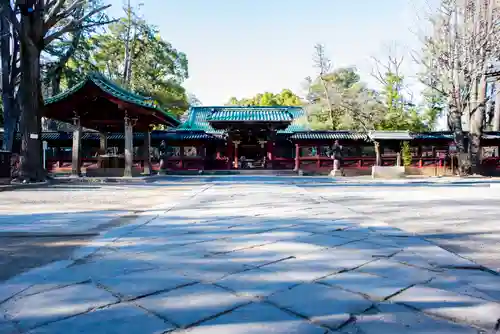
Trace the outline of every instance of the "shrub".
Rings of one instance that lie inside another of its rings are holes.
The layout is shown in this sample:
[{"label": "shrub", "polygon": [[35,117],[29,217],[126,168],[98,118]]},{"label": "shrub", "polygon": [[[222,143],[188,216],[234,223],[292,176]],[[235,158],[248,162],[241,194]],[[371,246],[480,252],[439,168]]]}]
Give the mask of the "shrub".
[{"label": "shrub", "polygon": [[409,142],[406,141],[402,143],[401,152],[402,161],[404,166],[410,166],[412,162],[412,156]]}]

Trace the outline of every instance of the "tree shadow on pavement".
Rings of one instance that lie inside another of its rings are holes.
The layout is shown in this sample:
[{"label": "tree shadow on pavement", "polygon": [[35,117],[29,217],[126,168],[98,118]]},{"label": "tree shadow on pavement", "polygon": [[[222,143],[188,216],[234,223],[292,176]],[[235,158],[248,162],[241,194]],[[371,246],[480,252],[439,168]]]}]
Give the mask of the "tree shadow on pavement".
[{"label": "tree shadow on pavement", "polygon": [[67,261],[60,261],[13,278],[0,286],[0,309],[5,309],[6,323],[20,331],[34,333],[110,333],[111,329],[131,333],[153,333],[189,329],[191,333],[324,333],[328,331],[344,331],[363,330],[368,334],[375,323],[380,332],[402,332],[410,327],[416,331],[432,328],[440,333],[470,333],[473,327],[493,330],[497,320],[492,315],[500,312],[500,277],[482,269],[473,262],[446,251],[419,237],[377,222],[360,214],[308,198],[298,198],[297,192],[282,193],[280,198],[245,201],[244,197],[254,194],[208,193],[194,201],[141,217],[139,223],[114,228],[89,242],[78,257]]}]

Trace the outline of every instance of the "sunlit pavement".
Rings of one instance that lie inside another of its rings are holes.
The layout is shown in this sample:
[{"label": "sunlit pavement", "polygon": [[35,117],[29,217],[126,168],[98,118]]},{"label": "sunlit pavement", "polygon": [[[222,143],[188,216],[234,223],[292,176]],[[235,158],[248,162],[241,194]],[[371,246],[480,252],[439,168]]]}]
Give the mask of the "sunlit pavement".
[{"label": "sunlit pavement", "polygon": [[[499,214],[490,202],[498,200],[493,188],[465,187],[340,187],[319,179],[295,178],[185,178],[160,179],[149,191],[163,200],[137,216],[133,223],[110,229],[75,251],[69,260],[59,261],[17,276],[0,285],[0,333],[267,333],[493,333],[500,324],[500,276],[485,267],[497,269],[495,260],[488,262],[479,246],[446,250],[435,245],[458,237],[464,247],[470,241],[479,244],[489,236],[496,238],[492,215]],[[495,240],[483,241],[489,253],[495,247]],[[465,200],[470,198],[477,200],[477,212]],[[183,191],[174,191],[174,186],[183,187]],[[480,234],[484,239],[472,239]]]}]

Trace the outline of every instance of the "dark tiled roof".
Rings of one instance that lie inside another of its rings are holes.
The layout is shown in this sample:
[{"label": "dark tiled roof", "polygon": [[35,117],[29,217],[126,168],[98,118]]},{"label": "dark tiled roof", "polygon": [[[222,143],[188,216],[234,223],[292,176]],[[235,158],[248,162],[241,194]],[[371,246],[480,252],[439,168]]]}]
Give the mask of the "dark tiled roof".
[{"label": "dark tiled roof", "polygon": [[220,135],[225,132],[222,130],[216,130],[210,125],[209,121],[214,121],[213,117],[215,116],[217,120],[236,121],[256,120],[265,121],[278,121],[278,120],[291,122],[287,129],[278,131],[278,133],[292,133],[296,131],[304,131],[309,129],[305,112],[302,107],[256,107],[225,106],[223,107],[191,107],[188,119],[176,129],[179,130],[189,130],[204,131],[211,134],[216,134]]},{"label": "dark tiled roof", "polygon": [[289,138],[293,140],[367,140],[368,136],[366,134],[357,132],[349,131],[309,131],[305,132],[297,132],[292,134]]},{"label": "dark tiled roof", "polygon": [[[217,139],[217,137],[201,131],[151,131],[151,139],[164,140],[210,140]],[[60,132],[52,131],[50,132],[42,132],[41,139],[45,141],[64,140],[73,140],[73,132]],[[82,140],[93,140],[98,141],[100,137],[98,132],[82,132]],[[107,133],[107,140],[124,140],[124,133]],[[134,132],[134,139],[140,139],[144,138],[144,133]],[[18,132],[15,138],[19,140],[22,136]],[[0,131],[0,140],[3,140],[3,132]]]},{"label": "dark tiled roof", "polygon": [[421,133],[413,133],[412,135],[413,139],[422,140],[436,140],[440,139],[447,140],[453,140],[453,133],[449,132],[423,132]]},{"label": "dark tiled roof", "polygon": [[180,123],[176,116],[161,108],[156,101],[149,97],[145,97],[124,89],[120,86],[99,73],[92,73],[87,76],[88,77],[69,89],[52,97],[45,99],[45,105],[49,105],[58,102],[67,98],[81,89],[88,83],[91,82],[105,92],[123,101],[131,103],[146,108],[154,110],[162,114],[170,120],[172,124],[178,125]]},{"label": "dark tiled roof", "polygon": [[[299,131],[291,134],[285,133],[279,134],[290,140],[367,140],[369,136],[364,133],[352,131]],[[219,133],[207,133],[203,131],[178,130],[161,131],[151,131],[151,138],[158,140],[213,140],[222,138]],[[453,140],[453,134],[450,132],[424,132],[422,133],[411,133],[411,139],[422,140]],[[49,131],[47,132],[42,132],[41,139],[50,141],[53,140],[72,140],[73,132],[65,132]],[[99,132],[82,132],[82,140],[100,140]],[[484,133],[482,138],[486,140],[500,140],[500,132],[488,131]],[[107,140],[124,140],[124,133],[107,133]],[[134,132],[134,139],[143,139],[144,133]],[[3,140],[3,131],[0,130],[0,140]],[[15,139],[19,140],[21,136],[18,132]],[[392,138],[396,141],[401,139]]]},{"label": "dark tiled roof", "polygon": [[293,118],[291,114],[287,110],[287,108],[250,108],[246,107],[237,109],[228,107],[226,108],[218,108],[207,118],[208,122],[244,122],[248,121],[253,122],[292,122]]},{"label": "dark tiled roof", "polygon": [[172,131],[174,132],[169,132],[162,135],[161,138],[159,135],[158,139],[171,140],[212,140],[217,139],[217,137],[213,135],[204,132],[182,131]]},{"label": "dark tiled roof", "polygon": [[413,138],[412,137],[409,131],[370,131],[368,135],[372,140],[410,140]]}]

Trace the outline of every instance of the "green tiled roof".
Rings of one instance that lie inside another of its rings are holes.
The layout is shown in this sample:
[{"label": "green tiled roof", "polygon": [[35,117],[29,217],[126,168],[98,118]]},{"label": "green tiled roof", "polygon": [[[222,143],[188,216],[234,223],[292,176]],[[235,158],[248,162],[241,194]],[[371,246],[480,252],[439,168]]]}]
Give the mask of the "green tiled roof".
[{"label": "green tiled roof", "polygon": [[99,73],[90,73],[85,80],[83,80],[74,86],[63,92],[54,96],[45,99],[45,106],[58,102],[67,98],[81,89],[87,84],[91,82],[105,92],[120,100],[138,105],[148,109],[151,109],[160,112],[164,116],[171,121],[172,124],[177,125],[180,123],[176,116],[161,108],[156,101],[149,97],[145,97],[134,93],[125,89],[102,75]]},{"label": "green tiled roof", "polygon": [[287,108],[257,108],[259,107],[251,108],[246,107],[244,108],[233,108],[228,107],[224,108],[217,108],[208,118],[208,122],[235,122],[247,121],[254,122],[291,122],[293,119],[292,115],[288,112]]},{"label": "green tiled roof", "polygon": [[291,135],[288,139],[295,140],[367,140],[368,136],[363,133],[351,131],[308,131],[306,132],[296,132]]},{"label": "green tiled roof", "polygon": [[224,130],[216,130],[210,125],[209,121],[219,120],[232,121],[261,121],[265,122],[282,121],[291,122],[287,129],[278,131],[278,133],[292,133],[296,131],[305,131],[309,130],[305,113],[302,107],[251,107],[229,106],[221,107],[191,107],[188,119],[176,129],[183,130],[204,131],[213,134],[223,134]]}]

